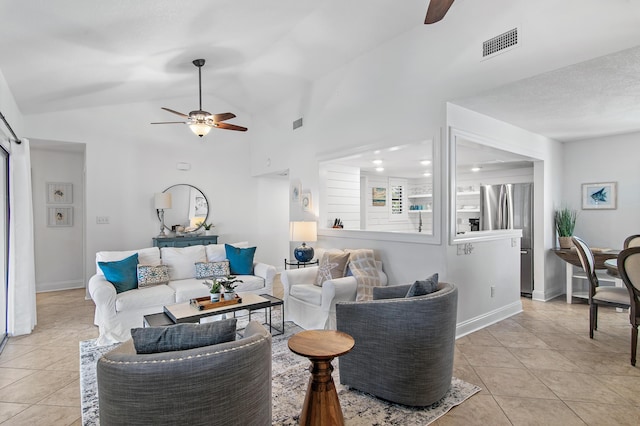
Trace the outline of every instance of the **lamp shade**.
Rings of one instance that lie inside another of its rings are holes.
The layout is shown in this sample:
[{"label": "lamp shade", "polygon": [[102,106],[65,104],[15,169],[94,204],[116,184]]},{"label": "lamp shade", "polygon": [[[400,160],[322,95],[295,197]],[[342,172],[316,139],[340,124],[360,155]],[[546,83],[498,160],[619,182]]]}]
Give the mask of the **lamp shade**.
[{"label": "lamp shade", "polygon": [[317,223],[314,221],[301,221],[297,222],[290,222],[290,241],[300,241],[302,242],[317,241]]},{"label": "lamp shade", "polygon": [[189,125],[190,129],[197,135],[201,137],[208,134],[212,127],[205,123],[199,122],[195,122],[190,124]]},{"label": "lamp shade", "polygon": [[156,193],[154,199],[154,204],[156,209],[171,209],[172,205],[172,200],[171,193],[167,193],[166,192],[162,193]]}]

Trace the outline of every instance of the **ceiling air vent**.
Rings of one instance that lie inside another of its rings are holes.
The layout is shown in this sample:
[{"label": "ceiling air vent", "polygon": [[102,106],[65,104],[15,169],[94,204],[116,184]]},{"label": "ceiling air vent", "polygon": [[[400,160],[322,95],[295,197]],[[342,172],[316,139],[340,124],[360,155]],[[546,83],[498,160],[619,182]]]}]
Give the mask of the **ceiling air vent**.
[{"label": "ceiling air vent", "polygon": [[487,59],[487,58],[515,47],[519,46],[519,40],[518,27],[483,42],[483,59]]},{"label": "ceiling air vent", "polygon": [[296,128],[302,127],[303,123],[303,118],[296,119],[298,120],[293,121],[293,130],[298,129]]}]

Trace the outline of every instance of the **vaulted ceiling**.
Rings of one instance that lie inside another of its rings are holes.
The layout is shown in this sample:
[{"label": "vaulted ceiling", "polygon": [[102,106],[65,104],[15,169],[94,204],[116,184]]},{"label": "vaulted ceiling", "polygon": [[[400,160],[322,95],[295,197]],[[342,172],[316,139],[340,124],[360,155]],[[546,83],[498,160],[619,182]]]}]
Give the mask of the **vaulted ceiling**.
[{"label": "vaulted ceiling", "polygon": [[[23,114],[30,114],[173,98],[191,100],[195,108],[197,99],[197,72],[191,61],[199,57],[208,59],[203,71],[203,104],[212,95],[248,113],[257,113],[299,91],[333,70],[407,32],[422,28],[438,40],[440,49],[451,48],[449,41],[468,30],[468,22],[486,22],[487,32],[474,34],[480,44],[490,33],[491,24],[504,15],[514,15],[525,36],[526,48],[539,53],[550,46],[566,43],[566,52],[581,60],[560,69],[553,68],[555,56],[537,64],[530,77],[519,81],[497,78],[490,81],[491,90],[467,94],[450,101],[558,140],[575,140],[607,134],[640,131],[640,29],[640,2],[629,0],[539,0],[486,0],[481,4],[468,0],[456,0],[445,19],[429,27],[423,24],[429,0],[325,0],[320,2],[308,0],[135,0],[30,0],[0,2],[0,68]],[[507,74],[514,62],[498,70]],[[580,46],[571,40],[583,40]],[[208,109],[219,113],[214,105]]]}]

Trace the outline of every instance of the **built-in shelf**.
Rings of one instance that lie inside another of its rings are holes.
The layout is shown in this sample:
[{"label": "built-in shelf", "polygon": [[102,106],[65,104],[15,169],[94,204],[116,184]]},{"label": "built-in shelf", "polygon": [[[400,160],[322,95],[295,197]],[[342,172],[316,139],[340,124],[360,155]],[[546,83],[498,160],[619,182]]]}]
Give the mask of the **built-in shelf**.
[{"label": "built-in shelf", "polygon": [[471,213],[480,212],[480,209],[478,208],[476,209],[457,209],[456,211],[460,213]]},{"label": "built-in shelf", "polygon": [[432,194],[417,194],[413,195],[409,195],[406,197],[410,199],[415,198],[430,198],[434,195]]},{"label": "built-in shelf", "polygon": [[480,191],[465,191],[463,192],[457,192],[456,195],[459,196],[469,196],[480,195]]}]

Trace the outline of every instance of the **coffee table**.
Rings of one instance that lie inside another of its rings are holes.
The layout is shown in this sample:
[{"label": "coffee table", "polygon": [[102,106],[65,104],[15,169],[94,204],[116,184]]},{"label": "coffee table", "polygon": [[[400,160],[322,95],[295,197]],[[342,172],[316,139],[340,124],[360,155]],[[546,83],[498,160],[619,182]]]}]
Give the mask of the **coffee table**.
[{"label": "coffee table", "polygon": [[291,351],[299,355],[309,358],[311,362],[310,370],[311,374],[299,423],[306,426],[344,425],[344,420],[332,375],[333,368],[331,364],[332,358],[348,353],[353,347],[355,343],[353,337],[343,332],[332,330],[307,330],[296,334],[289,339],[288,346]]},{"label": "coffee table", "polygon": [[245,310],[249,310],[249,322],[251,319],[251,314],[253,310],[270,308],[272,305],[272,301],[266,298],[253,293],[238,293],[243,302],[211,309],[201,310],[196,309],[187,302],[164,306],[164,312],[144,316],[144,326],[163,326],[181,323],[198,323],[202,318]]}]

